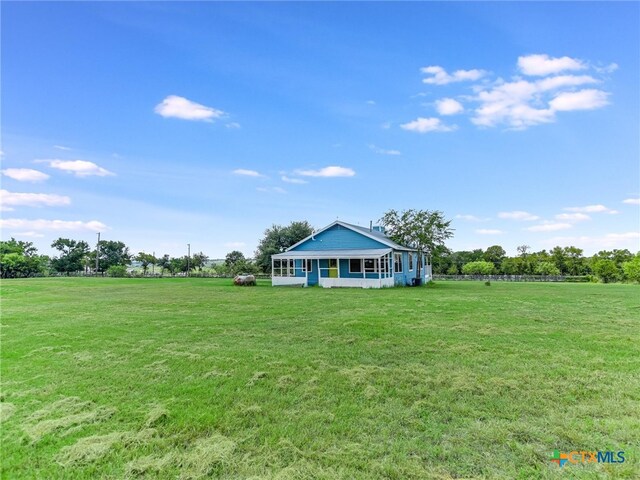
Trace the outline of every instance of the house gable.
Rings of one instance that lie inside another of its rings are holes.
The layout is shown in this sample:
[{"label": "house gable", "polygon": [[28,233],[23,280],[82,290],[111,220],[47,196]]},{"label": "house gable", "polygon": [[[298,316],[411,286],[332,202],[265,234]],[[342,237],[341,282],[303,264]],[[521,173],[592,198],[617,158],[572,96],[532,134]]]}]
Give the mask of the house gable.
[{"label": "house gable", "polygon": [[335,224],[311,236],[289,249],[291,251],[331,250],[362,249],[375,249],[386,248],[387,245],[363,234],[357,232],[339,223]]}]

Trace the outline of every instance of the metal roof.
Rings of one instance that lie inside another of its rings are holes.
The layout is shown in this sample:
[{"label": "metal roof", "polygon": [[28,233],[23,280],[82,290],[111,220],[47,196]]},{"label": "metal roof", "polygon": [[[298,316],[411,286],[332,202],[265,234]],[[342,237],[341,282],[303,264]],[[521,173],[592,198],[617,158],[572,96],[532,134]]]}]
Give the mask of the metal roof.
[{"label": "metal roof", "polygon": [[283,253],[271,255],[273,259],[316,259],[339,258],[354,258],[358,259],[363,258],[376,258],[387,254],[391,252],[392,248],[388,248],[384,249],[354,249],[326,250],[304,251],[287,251]]},{"label": "metal roof", "polygon": [[337,220],[329,225],[315,232],[287,249],[287,251],[291,251],[301,244],[312,238],[316,235],[327,230],[336,225],[340,225],[368,237],[396,250],[407,251],[418,251],[415,249],[398,244],[381,232],[367,228],[354,225],[338,220]]}]

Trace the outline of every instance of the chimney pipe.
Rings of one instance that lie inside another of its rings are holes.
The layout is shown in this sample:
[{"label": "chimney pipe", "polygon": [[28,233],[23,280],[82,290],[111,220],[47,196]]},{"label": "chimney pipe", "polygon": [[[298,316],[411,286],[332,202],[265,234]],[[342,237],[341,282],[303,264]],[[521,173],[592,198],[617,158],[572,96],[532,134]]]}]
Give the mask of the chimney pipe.
[{"label": "chimney pipe", "polygon": [[370,221],[370,232],[371,232],[373,228],[372,221]]}]

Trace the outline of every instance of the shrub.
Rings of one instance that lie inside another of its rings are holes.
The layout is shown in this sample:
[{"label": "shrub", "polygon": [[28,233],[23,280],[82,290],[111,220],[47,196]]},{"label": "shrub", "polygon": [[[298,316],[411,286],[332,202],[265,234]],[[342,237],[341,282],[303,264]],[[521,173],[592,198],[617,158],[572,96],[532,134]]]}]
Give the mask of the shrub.
[{"label": "shrub", "polygon": [[110,267],[109,267],[106,272],[109,277],[123,277],[127,276],[127,270],[125,266],[119,265],[115,265]]},{"label": "shrub", "polygon": [[474,262],[470,262],[464,265],[462,269],[462,273],[466,275],[491,275],[494,271],[494,267],[493,263],[484,261],[476,261]]},{"label": "shrub", "polygon": [[622,266],[626,279],[633,282],[640,282],[640,254],[637,255],[631,260],[623,263]]}]

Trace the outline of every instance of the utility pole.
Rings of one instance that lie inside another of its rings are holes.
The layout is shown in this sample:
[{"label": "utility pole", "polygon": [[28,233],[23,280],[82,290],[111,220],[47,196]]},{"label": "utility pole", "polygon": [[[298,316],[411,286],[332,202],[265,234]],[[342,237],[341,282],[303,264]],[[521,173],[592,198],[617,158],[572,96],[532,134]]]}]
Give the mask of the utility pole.
[{"label": "utility pole", "polygon": [[190,244],[187,244],[188,248],[187,268],[187,277],[191,276],[190,275]]},{"label": "utility pole", "polygon": [[98,232],[97,235],[97,239],[98,239],[97,243],[96,252],[96,261],[95,274],[97,277],[99,265],[99,248],[100,236],[100,232]]},{"label": "utility pole", "polygon": [[152,254],[152,255],[154,259],[154,263],[152,263],[152,276],[155,276],[155,260],[156,262],[155,257],[156,259],[155,254],[155,250]]}]

